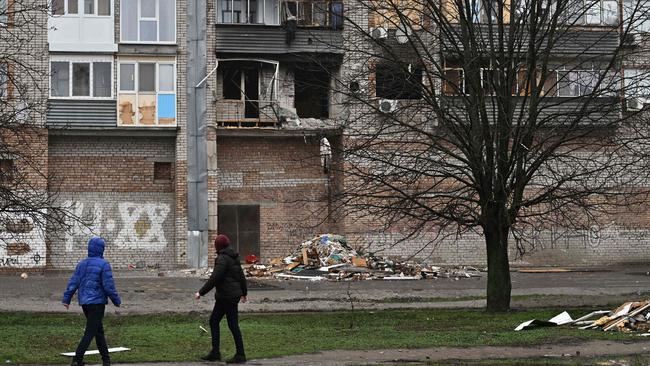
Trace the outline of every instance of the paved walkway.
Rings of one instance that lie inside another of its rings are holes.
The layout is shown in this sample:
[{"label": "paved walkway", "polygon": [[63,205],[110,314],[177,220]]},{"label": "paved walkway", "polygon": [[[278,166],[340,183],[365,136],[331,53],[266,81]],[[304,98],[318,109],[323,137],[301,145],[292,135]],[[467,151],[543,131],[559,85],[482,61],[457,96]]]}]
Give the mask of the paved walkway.
[{"label": "paved walkway", "polygon": [[[320,311],[345,310],[350,308],[350,300],[354,301],[355,309],[483,307],[486,283],[486,276],[479,278],[445,279],[447,278],[412,281],[312,282],[252,279],[248,303],[241,305],[241,312]],[[514,307],[599,305],[623,302],[630,297],[650,297],[650,264],[642,266],[610,268],[606,270],[559,273],[512,273]],[[124,271],[116,273],[116,283],[124,302],[121,309],[108,308],[121,314],[202,311],[211,311],[212,295],[198,301],[193,300],[192,294],[201,286],[205,278],[193,277],[158,277],[156,273],[141,271]],[[25,280],[16,275],[0,275],[0,311],[25,311],[42,312],[63,311],[60,301],[62,293],[65,288],[70,272],[47,272],[43,274],[32,274]],[[79,306],[72,306],[71,311],[80,311]]]},{"label": "paved walkway", "polygon": [[[269,359],[251,360],[246,364],[260,366],[285,366],[289,365],[314,366],[337,366],[370,365],[400,363],[416,364],[439,360],[474,360],[497,359],[506,357],[519,359],[545,357],[552,359],[563,358],[592,357],[613,355],[620,356],[650,354],[650,340],[636,343],[620,343],[608,341],[592,341],[578,344],[564,345],[546,345],[531,347],[473,347],[469,348],[453,347],[448,347],[417,349],[392,349],[361,351],[344,351],[338,350]],[[220,365],[224,363],[191,362],[181,363],[152,363],[130,364],[132,366],[193,366]],[[607,364],[612,366],[621,365],[615,362]]]}]

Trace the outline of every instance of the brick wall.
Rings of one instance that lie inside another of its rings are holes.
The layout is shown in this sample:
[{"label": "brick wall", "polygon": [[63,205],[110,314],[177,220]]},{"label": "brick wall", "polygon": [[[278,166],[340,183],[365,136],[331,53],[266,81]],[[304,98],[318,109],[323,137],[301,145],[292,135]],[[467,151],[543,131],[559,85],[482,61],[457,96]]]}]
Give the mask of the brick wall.
[{"label": "brick wall", "polygon": [[86,255],[86,242],[91,235],[102,235],[108,242],[105,257],[117,268],[126,268],[129,264],[141,267],[172,268],[176,266],[175,198],[174,193],[175,179],[154,179],[154,162],[174,162],[174,138],[94,137],[59,137],[50,138],[49,168],[55,178],[49,187],[52,194],[56,193],[58,202],[71,210],[82,222],[69,221],[70,228],[65,232],[49,232],[50,254],[48,261],[54,268],[70,268]]},{"label": "brick wall", "polygon": [[[251,205],[260,205],[260,245],[262,258],[266,259],[279,256],[283,256],[292,251],[302,242],[320,233],[336,231],[336,223],[328,217],[330,208],[328,202],[330,180],[320,164],[319,149],[319,139],[312,137],[268,137],[264,138],[246,137],[228,137],[218,136],[218,172],[217,187],[211,185],[210,190],[218,190],[218,204]],[[212,247],[210,253],[211,260],[214,254]]]}]

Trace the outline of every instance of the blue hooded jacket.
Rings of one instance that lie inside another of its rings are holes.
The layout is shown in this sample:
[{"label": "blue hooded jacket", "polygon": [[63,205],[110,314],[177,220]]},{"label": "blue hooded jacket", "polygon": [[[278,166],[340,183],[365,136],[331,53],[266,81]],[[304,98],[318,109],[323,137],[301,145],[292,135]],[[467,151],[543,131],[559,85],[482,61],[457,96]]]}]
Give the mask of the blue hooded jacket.
[{"label": "blue hooded jacket", "polygon": [[73,275],[70,279],[63,297],[62,303],[66,304],[70,304],[72,297],[78,288],[78,299],[80,305],[101,304],[108,304],[107,298],[109,297],[114,305],[118,306],[121,304],[121,300],[117,292],[113,278],[111,266],[103,257],[105,242],[101,237],[92,237],[88,243],[88,257],[80,262],[77,266]]}]

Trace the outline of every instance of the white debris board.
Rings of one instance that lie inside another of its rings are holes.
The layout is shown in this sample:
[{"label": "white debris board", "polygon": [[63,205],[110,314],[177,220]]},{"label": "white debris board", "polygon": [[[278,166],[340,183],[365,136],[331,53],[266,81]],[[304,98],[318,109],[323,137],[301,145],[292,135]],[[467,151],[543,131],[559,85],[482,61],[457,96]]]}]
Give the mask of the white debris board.
[{"label": "white debris board", "polygon": [[[114,348],[110,348],[108,349],[109,353],[121,352],[126,351],[130,351],[131,349],[129,348],[121,347],[118,347]],[[99,350],[89,350],[91,351],[86,351],[84,355],[86,356],[89,355],[94,355],[99,354]],[[70,357],[74,357],[75,356],[75,352],[64,352],[66,353],[61,353],[61,355]]]}]

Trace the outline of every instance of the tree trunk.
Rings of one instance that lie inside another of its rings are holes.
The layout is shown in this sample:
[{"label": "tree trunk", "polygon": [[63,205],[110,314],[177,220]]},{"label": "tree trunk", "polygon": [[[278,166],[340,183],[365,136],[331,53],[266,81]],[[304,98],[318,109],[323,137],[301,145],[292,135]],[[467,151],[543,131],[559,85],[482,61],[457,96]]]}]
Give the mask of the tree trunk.
[{"label": "tree trunk", "polygon": [[491,211],[490,219],[483,228],[485,236],[487,252],[488,271],[487,294],[487,312],[501,312],[510,310],[511,282],[509,269],[508,248],[508,237],[510,227],[506,220],[502,210],[496,209]]}]

